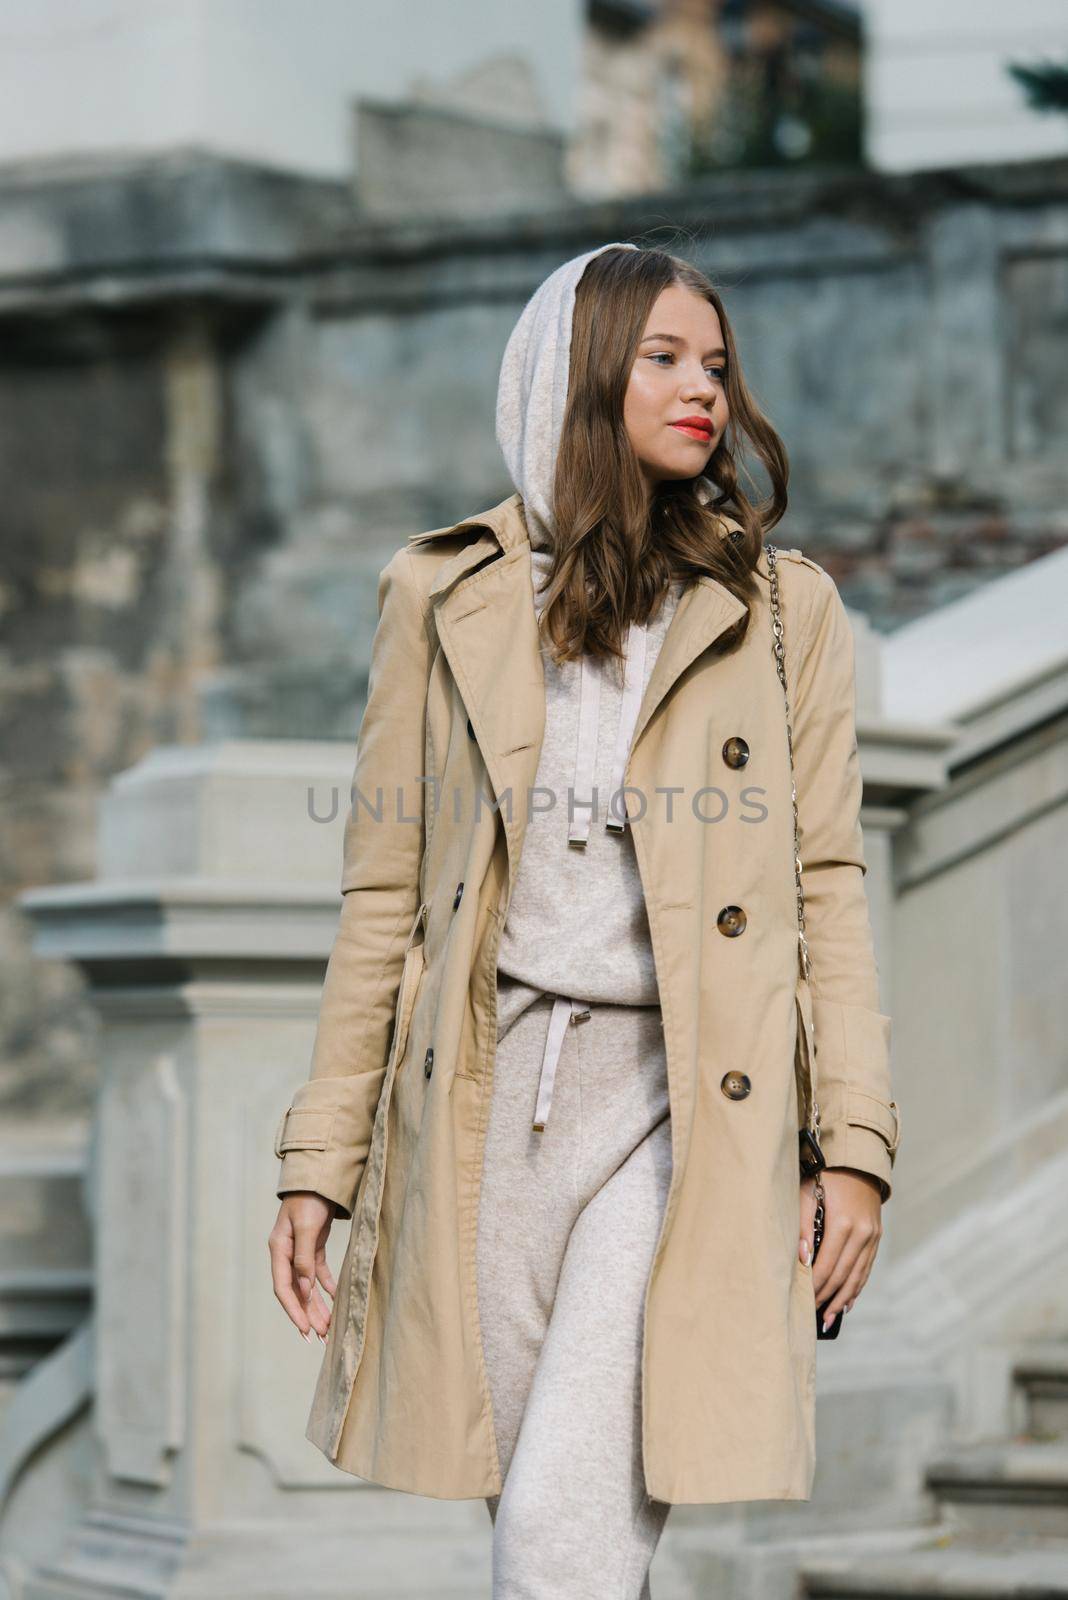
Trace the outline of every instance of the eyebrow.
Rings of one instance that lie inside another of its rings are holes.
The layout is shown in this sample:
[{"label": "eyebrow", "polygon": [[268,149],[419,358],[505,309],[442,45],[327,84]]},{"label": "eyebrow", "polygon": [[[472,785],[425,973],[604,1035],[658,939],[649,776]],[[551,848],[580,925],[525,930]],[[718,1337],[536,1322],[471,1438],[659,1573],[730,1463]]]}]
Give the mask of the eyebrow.
[{"label": "eyebrow", "polygon": [[[646,336],[639,342],[644,343],[652,341],[664,342],[675,345],[683,345],[687,342],[679,336],[665,333],[654,333]],[[727,352],[721,347],[706,353],[711,356],[726,356]]]}]

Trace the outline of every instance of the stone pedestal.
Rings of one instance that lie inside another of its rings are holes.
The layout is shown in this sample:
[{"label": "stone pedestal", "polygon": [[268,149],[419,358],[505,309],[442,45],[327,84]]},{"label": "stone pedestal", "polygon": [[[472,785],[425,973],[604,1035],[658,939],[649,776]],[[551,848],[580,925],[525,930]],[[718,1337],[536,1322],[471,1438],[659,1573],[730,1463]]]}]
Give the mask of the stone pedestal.
[{"label": "stone pedestal", "polygon": [[[88,976],[101,1019],[103,1071],[91,1152],[95,1318],[92,1488],[87,1512],[72,1529],[55,1531],[54,1552],[23,1584],[27,1600],[136,1593],[141,1596],[465,1595],[488,1589],[489,1518],[482,1502],[439,1502],[392,1493],[338,1472],[303,1435],[323,1346],[305,1344],[273,1297],[266,1240],[277,1212],[273,1137],[280,1111],[308,1071],[322,977],[338,914],[341,840],[355,750],[343,743],[234,742],[158,750],[116,780],[102,805],[98,881],[30,891],[21,903],[35,924],[37,953],[76,960]],[[343,1255],[347,1224],[337,1224],[328,1251],[335,1274]]]}]

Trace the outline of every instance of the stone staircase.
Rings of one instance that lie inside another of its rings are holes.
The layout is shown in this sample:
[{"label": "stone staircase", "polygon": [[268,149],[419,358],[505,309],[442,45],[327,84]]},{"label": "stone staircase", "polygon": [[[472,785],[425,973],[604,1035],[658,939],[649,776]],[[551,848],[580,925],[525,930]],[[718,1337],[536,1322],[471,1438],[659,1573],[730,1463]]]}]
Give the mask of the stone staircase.
[{"label": "stone staircase", "polygon": [[932,1499],[935,1519],[927,1526],[893,1534],[878,1547],[870,1537],[863,1547],[844,1552],[841,1541],[811,1545],[799,1566],[798,1593],[813,1600],[900,1600],[908,1597],[950,1597],[955,1600],[1068,1600],[1068,1341],[1029,1344],[1012,1366],[1012,1414],[1019,1419],[1020,1431],[950,1449],[927,1466],[924,1483]]}]

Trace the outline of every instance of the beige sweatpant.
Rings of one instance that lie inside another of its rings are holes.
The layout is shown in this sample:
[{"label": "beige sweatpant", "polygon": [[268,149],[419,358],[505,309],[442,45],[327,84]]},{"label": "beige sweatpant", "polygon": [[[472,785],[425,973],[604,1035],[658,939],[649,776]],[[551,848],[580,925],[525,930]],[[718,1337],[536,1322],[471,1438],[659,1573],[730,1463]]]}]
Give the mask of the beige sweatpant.
[{"label": "beige sweatpant", "polygon": [[670,1113],[660,1007],[591,1003],[589,1019],[566,1027],[544,1132],[531,1130],[553,997],[500,974],[498,1040],[483,1172],[478,1233],[479,1312],[503,1479],[502,1493],[486,1499],[493,1525],[493,1600],[650,1600],[649,1567],[670,1508],[645,1493],[642,1462],[640,1361],[645,1290],[671,1175]]}]

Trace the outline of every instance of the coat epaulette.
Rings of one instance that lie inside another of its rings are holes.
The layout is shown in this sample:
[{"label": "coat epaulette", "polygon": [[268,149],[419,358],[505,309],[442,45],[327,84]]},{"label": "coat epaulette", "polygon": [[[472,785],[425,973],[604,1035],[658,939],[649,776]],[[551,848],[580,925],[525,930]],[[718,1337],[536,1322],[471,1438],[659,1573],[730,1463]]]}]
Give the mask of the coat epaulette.
[{"label": "coat epaulette", "polygon": [[812,558],[806,556],[799,547],[780,547],[775,545],[779,555],[805,565],[821,574],[824,570],[821,565]]},{"label": "coat epaulette", "polygon": [[453,535],[457,536],[469,530],[475,525],[461,522],[442,526],[431,530],[420,531],[408,536],[405,544],[409,545],[418,544]]},{"label": "coat epaulette", "polygon": [[[781,547],[775,539],[770,541],[780,556],[805,565],[818,572],[824,571],[819,564],[805,555],[799,547]],[[739,523],[729,516],[721,515],[721,524],[719,530],[721,537],[733,539],[736,535],[739,539],[744,537]],[[761,554],[766,565],[766,555],[762,549]]]}]

